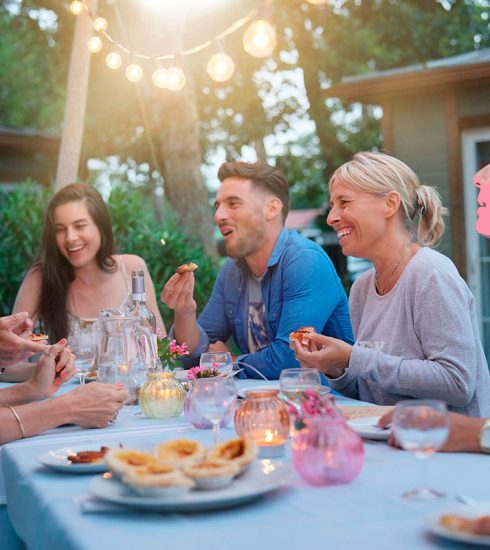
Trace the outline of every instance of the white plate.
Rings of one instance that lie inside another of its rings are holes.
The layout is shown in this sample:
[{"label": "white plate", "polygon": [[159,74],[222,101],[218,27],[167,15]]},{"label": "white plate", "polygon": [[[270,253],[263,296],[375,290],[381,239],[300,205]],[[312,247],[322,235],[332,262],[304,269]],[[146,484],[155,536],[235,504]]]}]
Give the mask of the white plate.
[{"label": "white plate", "polygon": [[360,436],[366,439],[381,440],[387,440],[390,433],[390,429],[384,429],[376,427],[376,425],[380,417],[381,416],[372,416],[374,417],[369,417],[354,419],[348,421],[349,426],[355,430]]},{"label": "white plate", "polygon": [[474,505],[456,505],[432,513],[426,518],[425,525],[428,531],[438,536],[456,541],[465,542],[486,546],[490,546],[490,536],[475,535],[451,530],[444,527],[439,521],[440,517],[446,514],[455,514],[470,518],[486,515],[490,515],[490,502],[482,502]]},{"label": "white plate", "polygon": [[76,452],[83,451],[100,450],[101,445],[87,444],[82,446],[64,447],[49,451],[38,456],[38,460],[47,467],[60,471],[71,473],[101,473],[107,471],[107,466],[104,462],[90,463],[86,464],[78,463],[72,463],[67,459],[68,455],[75,454]]},{"label": "white plate", "polygon": [[242,504],[257,498],[284,485],[292,472],[291,466],[283,462],[266,460],[256,460],[245,474],[237,478],[228,486],[218,490],[193,490],[180,497],[155,498],[138,496],[128,487],[113,478],[98,476],[91,480],[89,488],[94,495],[104,500],[131,507],[171,512],[178,511],[207,511],[213,509],[224,508]]}]

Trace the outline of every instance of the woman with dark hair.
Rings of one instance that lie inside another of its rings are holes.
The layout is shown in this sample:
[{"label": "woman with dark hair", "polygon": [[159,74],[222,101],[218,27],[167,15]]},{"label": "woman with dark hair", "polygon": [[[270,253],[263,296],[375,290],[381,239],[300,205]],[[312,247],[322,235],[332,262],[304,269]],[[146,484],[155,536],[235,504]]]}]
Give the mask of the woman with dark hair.
[{"label": "woman with dark hair", "polygon": [[27,274],[19,290],[14,307],[14,312],[27,311],[33,320],[40,319],[44,330],[48,332],[51,342],[67,337],[70,343],[81,338],[88,338],[95,342],[99,336],[98,313],[100,309],[121,307],[126,301],[131,289],[131,271],[143,271],[145,275],[145,285],[148,305],[155,315],[158,327],[165,335],[165,328],[157,306],[153,282],[143,259],[134,255],[115,255],[110,214],[100,194],[91,186],[80,183],[74,183],[63,188],[54,195],[48,206],[44,221],[40,255]]}]

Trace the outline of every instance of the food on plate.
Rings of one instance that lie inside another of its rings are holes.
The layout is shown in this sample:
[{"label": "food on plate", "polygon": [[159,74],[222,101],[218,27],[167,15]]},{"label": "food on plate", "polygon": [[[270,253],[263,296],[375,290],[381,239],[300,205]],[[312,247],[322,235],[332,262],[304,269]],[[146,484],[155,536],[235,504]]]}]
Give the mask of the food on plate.
[{"label": "food on plate", "polygon": [[455,514],[444,514],[439,520],[442,526],[452,531],[461,532],[476,535],[490,536],[490,515],[486,515],[473,518],[469,518]]},{"label": "food on plate", "polygon": [[99,451],[94,450],[84,451],[79,451],[73,454],[67,456],[67,460],[75,464],[83,464],[100,463],[109,449],[108,447],[102,446]]},{"label": "food on plate", "polygon": [[215,489],[223,487],[230,484],[235,476],[240,472],[240,467],[229,460],[217,459],[205,459],[197,463],[188,466],[183,469],[184,474],[193,479],[199,489]]},{"label": "food on plate", "polygon": [[308,334],[316,332],[315,328],[310,326],[304,326],[306,327],[301,327],[296,330],[289,335],[290,342],[297,341],[302,345],[307,346],[308,344]]},{"label": "food on plate", "polygon": [[235,439],[232,439],[217,445],[211,449],[207,456],[208,460],[215,460],[215,459],[228,461],[238,466],[241,473],[243,472],[258,455],[258,448],[255,442],[250,438],[239,438]]},{"label": "food on plate", "polygon": [[129,449],[109,449],[103,458],[113,474],[121,477],[137,467],[154,465],[157,461],[154,455],[145,452]]},{"label": "food on plate", "polygon": [[193,272],[198,269],[198,265],[194,262],[184,264],[180,265],[177,269],[177,273],[182,274],[188,272]]},{"label": "food on plate", "polygon": [[180,468],[187,466],[204,458],[206,451],[205,447],[196,441],[185,439],[176,439],[157,445],[154,450],[155,454],[159,461],[167,463]]},{"label": "food on plate", "polygon": [[48,335],[44,334],[39,334],[31,333],[27,338],[32,341],[47,341],[48,339]]},{"label": "food on plate", "polygon": [[146,466],[135,468],[125,473],[122,479],[123,483],[127,484],[136,492],[141,495],[150,497],[179,496],[184,492],[186,492],[195,486],[194,481],[183,474],[180,470],[175,468],[168,464],[162,464],[154,463]]}]

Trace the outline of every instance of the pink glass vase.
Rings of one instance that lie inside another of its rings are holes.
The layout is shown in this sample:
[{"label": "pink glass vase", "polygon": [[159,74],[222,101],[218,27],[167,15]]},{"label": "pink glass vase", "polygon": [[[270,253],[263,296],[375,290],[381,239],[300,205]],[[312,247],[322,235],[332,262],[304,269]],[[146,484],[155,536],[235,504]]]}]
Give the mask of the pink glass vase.
[{"label": "pink glass vase", "polygon": [[360,436],[348,426],[344,417],[340,416],[336,418],[322,417],[318,416],[304,419],[304,426],[293,433],[292,444],[292,453],[294,466],[299,474],[307,483],[317,486],[328,486],[348,483],[354,479],[360,471],[364,462],[364,447]]},{"label": "pink glass vase", "polygon": [[[184,401],[184,415],[187,421],[197,429],[212,429],[212,423],[197,412],[194,405],[192,393],[193,389],[192,381],[189,381],[190,387]],[[233,406],[220,423],[220,427],[226,427],[231,423],[234,413]]]}]

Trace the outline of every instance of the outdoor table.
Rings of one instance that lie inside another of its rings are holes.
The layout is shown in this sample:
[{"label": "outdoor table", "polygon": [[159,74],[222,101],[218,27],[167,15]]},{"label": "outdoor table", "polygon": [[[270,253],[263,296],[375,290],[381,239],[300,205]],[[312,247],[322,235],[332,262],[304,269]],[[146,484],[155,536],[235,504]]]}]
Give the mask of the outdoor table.
[{"label": "outdoor table", "polygon": [[[455,495],[463,495],[484,501],[490,494],[490,479],[488,475],[488,456],[473,454],[437,454],[430,458],[431,486],[448,493],[448,498],[439,502],[411,502],[401,498],[401,493],[422,483],[422,465],[412,454],[389,447],[383,442],[365,442],[366,463],[357,478],[348,485],[319,488],[308,486],[294,471],[287,485],[253,502],[238,507],[201,513],[160,513],[109,506],[108,511],[82,512],[77,501],[89,494],[88,485],[93,476],[66,474],[50,470],[39,463],[36,457],[42,453],[68,444],[94,443],[140,447],[179,437],[188,437],[211,445],[211,431],[192,429],[182,417],[171,421],[146,421],[131,416],[137,408],[127,406],[120,416],[127,429],[115,426],[102,430],[56,433],[5,445],[2,454],[9,515],[14,529],[29,548],[53,550],[115,548],[119,550],[141,548],[145,550],[167,548],[260,549],[264,548],[296,549],[313,545],[325,548],[381,548],[414,549],[453,547],[449,543],[428,534],[424,529],[423,518],[431,511],[454,502]],[[222,430],[221,441],[234,436],[232,427]],[[256,381],[240,381],[238,385],[258,385]],[[139,430],[133,427],[136,420],[147,426]],[[352,400],[339,397],[340,404],[352,404]]]}]

